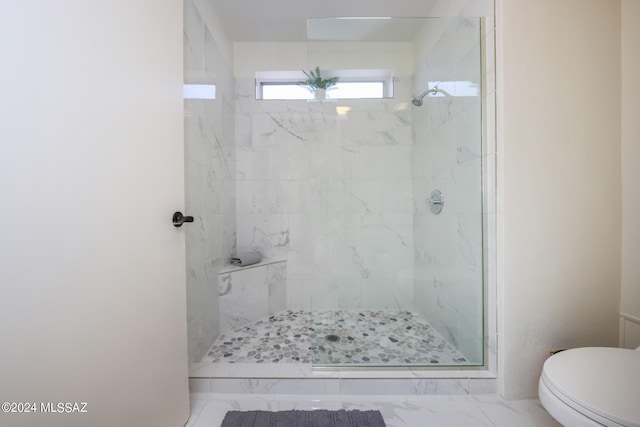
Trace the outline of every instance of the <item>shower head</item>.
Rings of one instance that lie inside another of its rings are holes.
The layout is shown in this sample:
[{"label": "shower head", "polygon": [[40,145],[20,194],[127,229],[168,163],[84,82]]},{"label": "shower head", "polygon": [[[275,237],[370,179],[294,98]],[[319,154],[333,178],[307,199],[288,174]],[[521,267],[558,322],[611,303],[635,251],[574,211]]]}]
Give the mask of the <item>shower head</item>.
[{"label": "shower head", "polygon": [[426,95],[430,93],[434,95],[438,93],[438,89],[437,86],[436,86],[431,89],[428,89],[423,92],[419,95],[418,96],[414,96],[411,100],[414,105],[419,107],[423,105],[423,99]]}]

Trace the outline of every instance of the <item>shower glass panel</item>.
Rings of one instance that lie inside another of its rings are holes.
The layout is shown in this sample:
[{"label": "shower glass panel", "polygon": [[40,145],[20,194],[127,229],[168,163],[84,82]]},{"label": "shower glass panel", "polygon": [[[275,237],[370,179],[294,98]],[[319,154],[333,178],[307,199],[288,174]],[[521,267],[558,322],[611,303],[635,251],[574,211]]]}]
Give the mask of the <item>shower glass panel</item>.
[{"label": "shower glass panel", "polygon": [[235,249],[236,226],[235,205],[235,141],[233,121],[234,111],[235,83],[231,67],[227,62],[192,0],[186,0],[184,4],[185,29],[184,36],[184,82],[185,194],[185,214],[194,216],[195,221],[183,227],[186,238],[187,303],[188,350],[190,363],[199,362],[207,353],[211,345],[221,333],[219,318],[219,294],[217,284],[219,274]]},{"label": "shower glass panel", "polygon": [[341,99],[334,97],[310,100],[300,116],[306,135],[293,149],[305,151],[306,163],[299,165],[305,178],[305,213],[290,219],[290,232],[309,243],[289,271],[291,281],[305,285],[297,290],[311,308],[310,345],[312,364],[317,367],[370,366],[390,367],[443,366],[478,366],[484,363],[483,271],[482,103],[481,19],[343,18],[308,20],[308,68],[319,68],[324,75],[338,77],[340,82],[381,81],[386,85],[384,98]]}]

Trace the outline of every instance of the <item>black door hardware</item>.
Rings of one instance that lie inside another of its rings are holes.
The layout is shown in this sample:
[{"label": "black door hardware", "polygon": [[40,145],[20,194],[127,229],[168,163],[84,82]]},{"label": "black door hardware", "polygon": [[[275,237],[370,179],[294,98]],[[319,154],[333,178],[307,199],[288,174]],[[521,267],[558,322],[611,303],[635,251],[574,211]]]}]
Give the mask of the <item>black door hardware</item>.
[{"label": "black door hardware", "polygon": [[194,220],[193,216],[185,216],[180,212],[178,211],[173,214],[172,219],[173,225],[176,227],[180,227],[186,222],[194,222]]}]

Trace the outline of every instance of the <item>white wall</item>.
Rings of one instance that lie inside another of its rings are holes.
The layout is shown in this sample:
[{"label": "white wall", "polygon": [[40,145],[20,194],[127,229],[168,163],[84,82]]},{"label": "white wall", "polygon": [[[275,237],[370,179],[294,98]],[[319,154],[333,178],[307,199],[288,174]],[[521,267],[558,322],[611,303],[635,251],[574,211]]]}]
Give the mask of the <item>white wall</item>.
[{"label": "white wall", "polygon": [[622,0],[622,7],[622,274],[621,313],[629,317],[624,321],[621,333],[621,345],[630,348],[640,346],[640,274],[640,209],[640,164],[640,116],[640,62],[640,25],[640,0]]},{"label": "white wall", "polygon": [[214,40],[226,62],[233,65],[233,44],[225,32],[222,20],[215,7],[213,2],[205,0],[193,0],[193,3],[196,7],[205,24],[211,33]]},{"label": "white wall", "polygon": [[0,426],[175,426],[185,424],[189,409],[187,378],[184,248],[184,233],[170,225],[171,214],[182,207],[184,196],[182,100],[182,1],[71,0],[56,2],[37,1],[4,3],[0,15],[3,67],[0,83],[0,201],[5,220],[0,247],[0,396],[10,402],[87,402],[87,413],[65,414],[50,413],[0,414]]},{"label": "white wall", "polygon": [[308,68],[314,67],[319,64],[323,64],[321,68],[332,69],[389,69],[394,71],[394,77],[404,77],[411,76],[413,72],[413,66],[412,43],[402,42],[309,42],[308,47]]},{"label": "white wall", "polygon": [[499,231],[500,301],[502,312],[500,334],[501,388],[507,398],[531,397],[536,395],[536,385],[543,363],[551,348],[593,345],[616,346],[618,339],[618,312],[620,297],[620,216],[621,212],[620,153],[620,2],[605,0],[546,0],[542,1],[511,0],[497,2],[498,20],[498,94],[499,214],[502,219]]},{"label": "white wall", "polygon": [[322,69],[394,69],[394,76],[410,76],[413,70],[412,43],[400,42],[389,43],[375,42],[321,42],[299,43],[267,42],[235,42],[234,47],[234,76],[239,79],[255,79],[255,71],[297,71],[303,69],[308,70],[318,66]]}]

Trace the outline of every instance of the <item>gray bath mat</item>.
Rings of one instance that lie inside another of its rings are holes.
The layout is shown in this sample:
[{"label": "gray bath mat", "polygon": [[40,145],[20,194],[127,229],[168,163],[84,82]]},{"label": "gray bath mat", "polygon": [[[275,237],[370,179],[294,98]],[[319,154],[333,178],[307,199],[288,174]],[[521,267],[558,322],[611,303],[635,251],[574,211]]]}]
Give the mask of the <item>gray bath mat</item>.
[{"label": "gray bath mat", "polygon": [[228,411],[220,427],[386,427],[385,423],[380,412],[372,410],[365,411],[353,410],[338,410],[334,411],[326,410],[317,410],[309,411],[292,410],[275,412],[265,411]]}]

